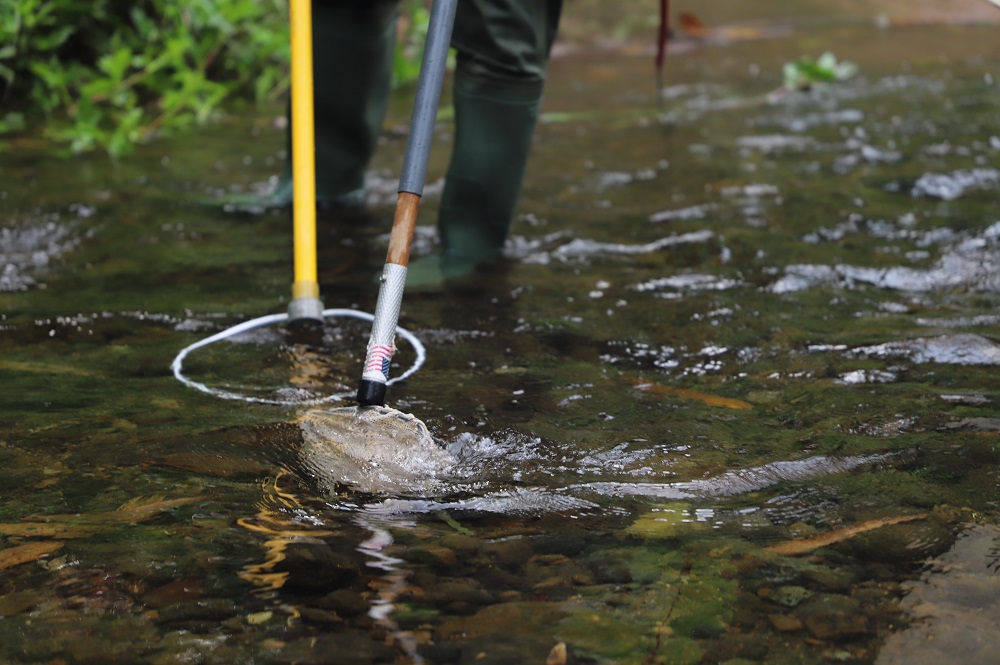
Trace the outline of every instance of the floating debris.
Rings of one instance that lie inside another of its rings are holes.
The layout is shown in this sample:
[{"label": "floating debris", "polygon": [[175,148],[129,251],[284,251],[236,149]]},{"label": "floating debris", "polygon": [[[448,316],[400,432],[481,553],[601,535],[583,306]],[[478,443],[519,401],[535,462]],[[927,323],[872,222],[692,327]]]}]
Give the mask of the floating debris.
[{"label": "floating debris", "polygon": [[861,534],[886,526],[924,519],[928,516],[925,512],[917,515],[905,515],[868,520],[852,526],[809,538],[788,541],[767,547],[768,551],[776,554],[790,556],[808,553],[814,550],[847,540]]},{"label": "floating debris", "polygon": [[0,570],[10,568],[18,565],[36,560],[62,547],[64,543],[60,541],[41,541],[24,544],[0,550]]},{"label": "floating debris", "polygon": [[739,410],[749,410],[753,408],[751,404],[742,400],[714,395],[695,390],[661,385],[657,383],[638,382],[633,386],[638,390],[655,394],[664,394],[673,395],[701,402],[707,405]]}]

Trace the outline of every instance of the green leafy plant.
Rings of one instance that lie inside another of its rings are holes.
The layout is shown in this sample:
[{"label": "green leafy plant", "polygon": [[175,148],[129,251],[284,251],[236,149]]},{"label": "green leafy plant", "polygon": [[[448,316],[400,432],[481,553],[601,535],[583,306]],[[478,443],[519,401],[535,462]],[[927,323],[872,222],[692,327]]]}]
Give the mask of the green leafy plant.
[{"label": "green leafy plant", "polygon": [[180,4],[169,0],[142,0],[124,5],[108,0],[4,0],[0,5],[0,84],[0,134],[25,130],[24,116],[45,118],[43,134],[76,153],[100,148],[115,156],[129,152],[134,145],[158,135],[208,121],[226,98],[249,97],[262,101],[275,98],[287,90],[288,37],[287,8],[280,0],[188,0]]},{"label": "green leafy plant", "polygon": [[[414,83],[418,78],[428,30],[430,14],[428,0],[405,0],[401,5],[401,14],[395,50],[392,83],[393,87],[398,88]],[[453,55],[449,55],[448,69],[454,69]]]},{"label": "green leafy plant", "polygon": [[403,4],[401,13],[400,28],[395,49],[393,73],[393,87],[400,87],[414,82],[418,76],[429,23],[429,13],[426,4],[423,0],[406,0]]},{"label": "green leafy plant", "polygon": [[[289,38],[287,4],[281,0],[139,0],[124,4],[108,0],[0,0],[0,136],[40,130],[42,135],[73,153],[102,150],[115,157],[129,153],[135,145],[156,137],[210,121],[223,104],[242,99],[273,101],[288,92]],[[394,86],[405,86],[417,79],[429,17],[427,0],[405,0],[401,8],[400,32],[394,63]]]},{"label": "green leafy plant", "polygon": [[834,54],[825,51],[817,60],[807,57],[802,57],[795,61],[786,63],[783,67],[783,85],[762,98],[767,102],[775,102],[790,93],[807,91],[819,86],[841,81],[851,78],[857,71],[856,65],[848,61],[838,61]]},{"label": "green leafy plant", "polygon": [[846,61],[838,61],[834,54],[830,52],[825,52],[816,61],[804,56],[793,62],[786,63],[783,68],[784,87],[790,90],[806,90],[817,84],[829,83],[845,80],[853,76],[857,70],[856,64]]}]

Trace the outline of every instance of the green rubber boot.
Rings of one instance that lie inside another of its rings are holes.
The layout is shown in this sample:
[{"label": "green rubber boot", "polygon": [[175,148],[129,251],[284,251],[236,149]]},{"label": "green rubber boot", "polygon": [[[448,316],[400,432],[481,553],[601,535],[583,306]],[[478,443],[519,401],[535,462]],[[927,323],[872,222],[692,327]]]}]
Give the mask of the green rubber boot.
[{"label": "green rubber boot", "polygon": [[469,274],[478,266],[498,258],[502,253],[519,195],[542,97],[543,81],[502,81],[458,73],[454,84],[455,128],[454,148],[444,187],[438,222],[441,248],[439,253],[420,258],[411,263],[407,277],[407,287],[432,289],[439,283]]},{"label": "green rubber boot", "polygon": [[[365,200],[365,170],[374,153],[385,115],[391,84],[398,4],[391,0],[342,1],[313,4],[314,107],[317,204],[322,207],[362,205]],[[270,209],[290,207],[293,197],[291,162],[289,158],[273,192],[259,196],[232,196],[222,202],[225,209],[236,212],[259,213]],[[292,149],[289,129],[288,152]]]}]

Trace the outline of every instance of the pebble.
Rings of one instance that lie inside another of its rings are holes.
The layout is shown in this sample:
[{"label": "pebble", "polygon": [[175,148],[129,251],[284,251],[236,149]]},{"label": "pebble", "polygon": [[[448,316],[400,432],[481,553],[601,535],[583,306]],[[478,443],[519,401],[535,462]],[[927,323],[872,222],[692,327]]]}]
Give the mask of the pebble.
[{"label": "pebble", "polygon": [[234,602],[227,599],[205,599],[194,601],[187,601],[159,609],[156,623],[167,624],[208,621],[220,622],[237,614],[238,610]]},{"label": "pebble", "polygon": [[363,665],[388,664],[396,662],[395,652],[389,645],[366,636],[350,632],[340,632],[307,637],[288,644],[275,655],[272,662],[300,665],[326,665],[333,662],[339,665]]},{"label": "pebble", "polygon": [[360,593],[347,589],[337,589],[324,596],[315,603],[319,608],[330,610],[341,616],[355,616],[366,612],[369,608],[369,603]]},{"label": "pebble", "polygon": [[335,550],[325,542],[300,542],[290,544],[284,549],[285,559],[275,566],[275,572],[285,571],[289,573],[284,585],[285,588],[305,592],[322,592],[347,586],[361,575],[362,562],[360,554],[356,556],[349,554],[354,549],[340,546]]},{"label": "pebble", "polygon": [[767,599],[783,606],[793,608],[814,595],[812,591],[800,586],[783,586],[772,590]]},{"label": "pebble", "polygon": [[301,606],[297,608],[302,618],[307,621],[319,624],[335,624],[344,622],[340,616],[334,611],[310,607]]},{"label": "pebble", "polygon": [[472,579],[457,579],[453,581],[440,581],[426,591],[426,599],[429,603],[442,605],[456,603],[466,603],[474,605],[487,605],[494,602],[494,597],[490,592],[483,589]]},{"label": "pebble", "polygon": [[450,548],[432,545],[427,545],[409,549],[410,555],[410,560],[416,563],[426,563],[434,566],[439,569],[447,569],[456,567],[459,563],[459,559],[454,550]]},{"label": "pebble", "polygon": [[480,539],[463,534],[455,533],[442,537],[439,542],[441,546],[452,550],[461,558],[467,558],[476,554],[483,543]]},{"label": "pebble", "polygon": [[512,539],[492,542],[483,544],[479,552],[480,558],[493,565],[513,568],[521,565],[533,555],[533,550],[529,542],[521,538]]},{"label": "pebble", "polygon": [[805,626],[802,621],[793,615],[779,614],[771,614],[768,618],[770,623],[774,629],[780,632],[794,632],[802,630]]},{"label": "pebble", "polygon": [[825,641],[837,641],[855,638],[870,631],[868,617],[863,614],[861,604],[855,599],[839,594],[818,594],[807,603],[804,603],[797,613],[802,619],[806,627],[814,638]]}]

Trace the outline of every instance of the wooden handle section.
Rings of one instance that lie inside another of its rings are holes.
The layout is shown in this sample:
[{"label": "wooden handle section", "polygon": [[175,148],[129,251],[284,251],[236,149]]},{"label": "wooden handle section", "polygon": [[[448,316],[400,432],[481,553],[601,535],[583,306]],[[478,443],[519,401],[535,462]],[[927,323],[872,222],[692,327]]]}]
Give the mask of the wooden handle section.
[{"label": "wooden handle section", "polygon": [[407,267],[421,196],[408,192],[399,192],[387,253],[386,263],[391,263]]}]

